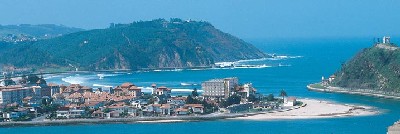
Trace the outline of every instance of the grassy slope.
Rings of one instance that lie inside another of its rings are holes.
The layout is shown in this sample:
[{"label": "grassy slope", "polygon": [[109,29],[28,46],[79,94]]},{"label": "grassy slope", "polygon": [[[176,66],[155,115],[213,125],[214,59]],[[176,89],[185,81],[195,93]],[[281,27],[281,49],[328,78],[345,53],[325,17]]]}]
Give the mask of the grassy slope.
[{"label": "grassy slope", "polygon": [[335,81],[335,85],[342,87],[355,88],[362,88],[382,90],[389,91],[395,91],[400,90],[400,50],[389,50],[376,47],[372,47],[363,50],[354,57],[344,65],[342,67],[340,71],[336,73],[337,78]]}]

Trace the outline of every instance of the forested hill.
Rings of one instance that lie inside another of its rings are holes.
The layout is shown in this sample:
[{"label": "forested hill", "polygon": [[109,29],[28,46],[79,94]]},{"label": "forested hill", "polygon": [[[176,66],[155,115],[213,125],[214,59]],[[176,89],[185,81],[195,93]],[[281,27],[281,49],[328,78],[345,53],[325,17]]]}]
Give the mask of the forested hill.
[{"label": "forested hill", "polygon": [[78,32],[51,39],[14,45],[6,51],[0,52],[0,64],[5,66],[45,68],[52,67],[77,67],[81,70],[104,70],[125,69],[160,68],[181,68],[203,66],[211,66],[214,62],[225,61],[235,61],[239,60],[263,58],[268,56],[252,45],[227,33],[222,32],[207,22],[191,21],[183,21],[179,19],[172,19],[168,21],[163,19],[158,19],[151,21],[145,21],[135,22],[128,24],[115,24],[106,29],[100,29]]},{"label": "forested hill", "polygon": [[343,65],[340,71],[336,72],[337,77],[334,81],[334,85],[342,87],[353,88],[369,89],[373,89],[387,91],[400,91],[400,49],[394,44],[384,44],[380,43],[382,44],[377,44],[370,48],[364,49],[349,61]]}]

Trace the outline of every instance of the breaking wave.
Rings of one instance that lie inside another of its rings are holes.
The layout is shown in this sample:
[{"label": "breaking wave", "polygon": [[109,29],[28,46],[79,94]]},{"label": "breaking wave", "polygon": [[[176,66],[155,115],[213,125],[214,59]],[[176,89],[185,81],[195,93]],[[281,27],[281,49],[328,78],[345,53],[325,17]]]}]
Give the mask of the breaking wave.
[{"label": "breaking wave", "polygon": [[86,83],[84,82],[88,79],[81,77],[70,76],[66,77],[61,79],[61,80],[67,83],[72,84],[79,84]]}]

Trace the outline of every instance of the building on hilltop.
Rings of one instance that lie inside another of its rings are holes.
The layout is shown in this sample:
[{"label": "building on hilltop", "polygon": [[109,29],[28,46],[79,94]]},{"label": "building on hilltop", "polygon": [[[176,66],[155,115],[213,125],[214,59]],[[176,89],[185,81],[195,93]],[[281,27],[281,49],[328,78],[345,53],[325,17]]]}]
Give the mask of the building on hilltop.
[{"label": "building on hilltop", "polygon": [[384,36],[382,40],[383,43],[386,44],[390,44],[390,37],[388,36]]}]

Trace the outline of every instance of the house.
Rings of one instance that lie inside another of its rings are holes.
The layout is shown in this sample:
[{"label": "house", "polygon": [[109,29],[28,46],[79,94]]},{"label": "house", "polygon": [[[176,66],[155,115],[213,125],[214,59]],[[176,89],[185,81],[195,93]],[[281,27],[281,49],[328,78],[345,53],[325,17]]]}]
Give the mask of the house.
[{"label": "house", "polygon": [[86,113],[85,110],[77,108],[78,107],[73,108],[69,107],[60,107],[56,112],[56,117],[59,118],[79,118],[84,117],[85,113]]},{"label": "house", "polygon": [[93,92],[93,89],[89,87],[85,86],[84,86],[80,89],[81,93],[89,92]]},{"label": "house", "polygon": [[189,109],[185,108],[179,108],[175,109],[175,114],[178,115],[188,115],[189,113]]},{"label": "house", "polygon": [[147,106],[142,110],[144,115],[147,116],[157,116],[162,114],[163,112],[161,108],[162,105],[160,104],[152,104]]},{"label": "house", "polygon": [[120,117],[120,115],[121,113],[117,111],[110,111],[112,112],[106,113],[106,117],[109,118],[116,118]]},{"label": "house", "polygon": [[56,112],[56,117],[59,118],[69,118],[69,113],[68,115],[69,111],[69,107],[60,107]]},{"label": "house", "polygon": [[247,83],[242,86],[237,86],[236,89],[236,93],[244,99],[247,99],[250,95],[254,95],[256,93],[256,89],[254,87],[253,89],[252,83]]},{"label": "house", "polygon": [[131,116],[136,116],[138,115],[137,112],[138,111],[136,107],[132,106],[128,106],[123,103],[116,103],[118,104],[114,104],[110,106],[106,107],[107,108],[112,112],[114,112],[114,114],[119,113],[120,116],[122,114],[125,113]]},{"label": "house", "polygon": [[167,102],[169,104],[179,106],[184,106],[186,102],[184,101],[186,100],[169,100],[171,101]]},{"label": "house", "polygon": [[138,116],[138,112],[137,108],[129,106],[127,107],[126,108],[126,112],[131,116]]},{"label": "house", "polygon": [[84,101],[84,99],[81,93],[76,92],[72,94],[70,94],[70,95],[66,97],[66,100],[70,102],[71,103],[83,103]]},{"label": "house", "polygon": [[52,104],[58,104],[62,106],[69,104],[68,103],[67,99],[66,101],[65,98],[62,94],[58,93],[54,94],[52,97],[53,99]]},{"label": "house", "polygon": [[105,103],[102,101],[89,101],[91,102],[86,102],[82,105],[85,107],[87,107],[91,109],[97,109],[103,106],[104,106]]},{"label": "house", "polygon": [[86,113],[85,110],[81,109],[70,109],[68,115],[69,113],[69,118],[79,118],[84,117],[85,113]]},{"label": "house", "polygon": [[144,107],[148,105],[148,101],[144,99],[137,99],[139,100],[135,100],[131,101],[131,105],[134,107],[139,108],[146,108]]},{"label": "house", "polygon": [[141,88],[139,88],[135,85],[132,83],[126,82],[121,85],[116,87],[115,89],[114,87],[114,95],[121,96],[133,96],[131,97],[136,98],[140,96],[141,96]]},{"label": "house", "polygon": [[128,93],[130,96],[134,96],[135,98],[141,96],[141,88],[139,88],[135,86],[132,86],[128,88]]},{"label": "house", "polygon": [[330,83],[334,82],[332,81],[335,80],[336,76],[335,75],[331,75],[328,79],[328,82]]},{"label": "house", "polygon": [[295,106],[296,102],[296,98],[294,97],[287,97],[289,98],[285,99],[285,101],[283,105],[286,106]]},{"label": "house", "polygon": [[156,110],[155,112],[160,114],[161,115],[171,115],[173,111],[172,112],[172,108],[170,104],[153,104],[153,108],[154,106]]},{"label": "house", "polygon": [[184,107],[185,107],[192,110],[193,112],[194,113],[199,114],[203,114],[204,112],[204,106],[201,104],[185,104]]},{"label": "house", "polygon": [[162,87],[158,87],[156,90],[155,94],[159,96],[164,95],[168,97],[172,96],[171,95],[171,89],[168,88],[164,86],[160,86]]},{"label": "house", "polygon": [[30,109],[24,108],[18,108],[16,109],[11,112],[4,112],[3,115],[4,120],[10,121],[10,120],[22,117],[22,116],[26,116],[28,114],[29,110]]},{"label": "house", "polygon": [[105,113],[100,110],[97,110],[92,113],[92,117],[99,118],[104,118]]}]

